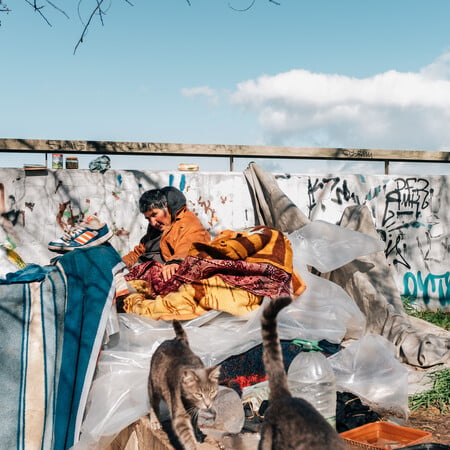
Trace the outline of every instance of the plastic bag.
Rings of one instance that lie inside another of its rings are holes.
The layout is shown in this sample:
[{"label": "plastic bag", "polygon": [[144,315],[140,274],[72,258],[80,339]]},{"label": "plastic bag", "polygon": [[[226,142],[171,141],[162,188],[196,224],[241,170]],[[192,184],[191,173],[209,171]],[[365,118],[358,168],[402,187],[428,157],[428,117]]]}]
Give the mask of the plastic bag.
[{"label": "plastic bag", "polygon": [[[364,315],[350,296],[338,285],[330,281],[310,273],[304,266],[302,267],[297,264],[295,268],[305,282],[307,287],[306,291],[299,297],[295,299],[293,304],[298,308],[298,319],[301,323],[304,330],[303,339],[316,340],[326,339],[331,342],[337,343],[341,342],[344,338],[351,338],[355,339],[360,337],[364,334],[366,326],[366,319]],[[280,315],[284,318],[285,313],[281,311]]]},{"label": "plastic bag", "polygon": [[348,347],[329,357],[328,359],[336,375],[336,383],[338,391],[350,392],[359,397],[361,401],[375,411],[383,415],[392,415],[406,420],[408,416],[408,370],[395,357],[395,346],[381,335],[368,334],[356,342],[351,343]]},{"label": "plastic bag", "polygon": [[294,257],[300,262],[314,267],[322,273],[326,273],[336,269],[346,264],[359,257],[376,252],[384,250],[384,244],[380,239],[376,239],[363,233],[356,231],[320,220],[316,220],[289,234],[288,237],[292,245],[294,253]]}]

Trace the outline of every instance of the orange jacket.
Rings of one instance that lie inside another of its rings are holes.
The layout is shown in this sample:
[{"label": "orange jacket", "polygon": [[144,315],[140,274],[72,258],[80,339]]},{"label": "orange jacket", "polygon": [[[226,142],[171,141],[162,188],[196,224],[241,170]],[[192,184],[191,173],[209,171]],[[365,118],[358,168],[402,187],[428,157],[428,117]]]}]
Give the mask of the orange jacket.
[{"label": "orange jacket", "polygon": [[[160,241],[160,250],[162,258],[165,262],[175,261],[184,259],[187,255],[192,243],[195,242],[209,243],[211,239],[210,235],[204,227],[196,215],[183,206],[178,212],[169,228],[163,232]],[[127,266],[131,267],[138,262],[140,256],[144,254],[146,250],[144,243],[140,243],[130,252],[122,258]]]}]

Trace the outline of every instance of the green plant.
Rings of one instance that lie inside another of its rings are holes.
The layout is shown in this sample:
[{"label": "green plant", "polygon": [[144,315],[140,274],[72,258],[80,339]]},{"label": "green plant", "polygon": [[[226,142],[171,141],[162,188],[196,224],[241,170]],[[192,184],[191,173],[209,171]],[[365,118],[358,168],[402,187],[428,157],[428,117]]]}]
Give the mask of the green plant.
[{"label": "green plant", "polygon": [[410,296],[403,296],[402,299],[405,312],[410,315],[427,321],[433,324],[441,327],[447,330],[450,330],[450,313],[439,309],[435,311],[425,310],[419,310],[414,303],[416,299]]},{"label": "green plant", "polygon": [[405,312],[410,315],[412,315],[418,311],[415,305],[416,298],[411,296],[401,296],[401,298]]},{"label": "green plant", "polygon": [[[440,370],[436,370],[428,375],[432,383],[431,389],[414,395],[409,398],[409,407],[412,412],[422,408],[428,408],[433,407],[438,409],[441,413],[446,412],[450,412],[450,368]],[[424,320],[450,331],[450,314],[441,310],[432,311],[426,310],[420,310],[416,307],[415,302],[416,298],[408,296],[403,296],[402,299],[405,312],[410,315]]]},{"label": "green plant", "polygon": [[409,407],[411,411],[415,411],[421,408],[425,408],[436,407],[441,413],[450,412],[450,369],[438,370],[429,374],[432,381],[432,387],[431,389],[414,395],[409,398]]}]

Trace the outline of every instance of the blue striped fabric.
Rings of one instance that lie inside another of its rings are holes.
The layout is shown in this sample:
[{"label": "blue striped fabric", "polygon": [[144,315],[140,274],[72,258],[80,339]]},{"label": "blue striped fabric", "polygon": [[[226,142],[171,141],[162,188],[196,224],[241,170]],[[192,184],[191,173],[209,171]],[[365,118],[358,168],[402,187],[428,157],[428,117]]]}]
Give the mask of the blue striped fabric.
[{"label": "blue striped fabric", "polygon": [[55,268],[41,281],[6,284],[0,284],[0,378],[3,392],[0,410],[0,449],[51,449],[53,445],[53,425],[57,382],[62,354],[64,323],[64,313],[66,302],[66,280],[59,269]]},{"label": "blue striped fabric", "polygon": [[113,298],[115,293],[114,274],[123,268],[121,258],[109,244],[85,249],[78,249],[61,257],[57,265],[48,270],[42,281],[18,282],[0,285],[0,384],[2,388],[2,398],[0,408],[0,449],[23,449],[66,450],[77,442],[88,394]]}]

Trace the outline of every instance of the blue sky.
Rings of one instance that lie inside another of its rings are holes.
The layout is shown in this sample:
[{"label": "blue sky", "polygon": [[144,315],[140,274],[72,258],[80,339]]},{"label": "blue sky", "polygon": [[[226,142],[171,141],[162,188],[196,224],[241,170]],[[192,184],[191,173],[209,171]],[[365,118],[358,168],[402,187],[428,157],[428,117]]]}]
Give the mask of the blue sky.
[{"label": "blue sky", "polygon": [[[257,0],[248,11],[237,12],[251,4],[251,0],[191,0],[191,6],[184,0],[133,0],[133,7],[123,0],[112,0],[102,26],[97,17],[75,55],[73,51],[83,27],[77,12],[78,0],[52,1],[70,16],[69,20],[42,0],[44,11],[52,26],[48,26],[24,0],[3,0],[14,11],[0,16],[1,86],[0,137],[50,139],[141,141],[183,143],[264,145],[448,151],[450,147],[450,2],[446,0],[428,2],[413,0],[279,0],[280,6],[265,0]],[[96,0],[81,0],[80,15],[86,19]]]}]

